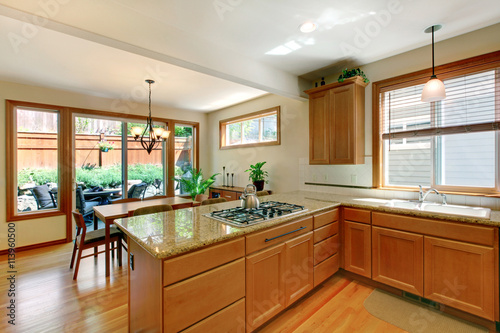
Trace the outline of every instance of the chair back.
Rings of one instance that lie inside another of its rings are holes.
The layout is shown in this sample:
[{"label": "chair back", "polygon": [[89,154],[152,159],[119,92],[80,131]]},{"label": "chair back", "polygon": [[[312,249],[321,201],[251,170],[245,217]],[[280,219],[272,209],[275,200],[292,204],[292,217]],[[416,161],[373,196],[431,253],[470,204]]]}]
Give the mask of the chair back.
[{"label": "chair back", "polygon": [[140,199],[138,198],[124,198],[126,199],[121,199],[113,200],[112,199],[111,204],[126,203],[129,202],[140,201]]},{"label": "chair back", "polygon": [[76,189],[76,209],[78,209],[78,211],[83,213],[85,209],[86,206],[85,199],[83,194],[83,190],[81,186],[78,186]]},{"label": "chair back", "polygon": [[214,198],[210,199],[202,200],[201,205],[207,205],[214,204],[218,203],[227,202],[227,199],[225,198]]},{"label": "chair back", "polygon": [[269,195],[269,192],[264,190],[262,191],[257,191],[256,194],[258,196],[264,196]]},{"label": "chair back", "polygon": [[86,225],[83,216],[80,212],[76,211],[72,211],[72,214],[74,218],[76,225],[78,229],[77,232],[77,236],[81,233],[79,232],[83,230],[83,234],[87,233],[86,232]]},{"label": "chair back", "polygon": [[154,196],[143,198],[143,201],[148,200],[161,199],[168,198],[168,196],[164,195],[160,196]]},{"label": "chair back", "polygon": [[31,189],[31,191],[37,203],[37,205],[38,209],[51,208],[56,208],[56,205],[52,195],[51,194],[47,185],[39,185]]},{"label": "chair back", "polygon": [[147,184],[144,182],[141,183],[132,185],[130,189],[128,191],[128,198],[142,198],[147,187]]},{"label": "chair back", "polygon": [[163,205],[158,205],[142,207],[135,210],[136,211],[131,211],[129,212],[129,216],[135,216],[144,215],[162,212],[167,211],[172,211],[173,209],[171,205],[165,204],[161,204]]}]

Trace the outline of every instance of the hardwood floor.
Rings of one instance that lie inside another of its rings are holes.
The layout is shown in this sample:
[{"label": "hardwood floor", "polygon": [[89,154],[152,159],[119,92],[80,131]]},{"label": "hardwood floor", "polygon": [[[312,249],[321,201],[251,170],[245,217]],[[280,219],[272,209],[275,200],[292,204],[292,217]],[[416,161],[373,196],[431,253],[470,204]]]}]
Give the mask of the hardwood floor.
[{"label": "hardwood floor", "polygon": [[105,278],[104,257],[101,253],[97,259],[87,258],[82,260],[77,281],[72,280],[73,271],[69,267],[73,243],[69,243],[16,253],[16,263],[17,277],[15,285],[16,325],[12,326],[8,323],[5,311],[10,299],[7,295],[9,286],[6,255],[0,257],[0,303],[1,309],[0,332],[128,332],[127,279],[127,269],[126,250],[123,255],[123,265],[120,269],[116,256],[111,263],[111,275],[109,279]]},{"label": "hardwood floor", "polygon": [[[8,302],[7,292],[9,288],[6,256],[0,257],[0,301],[1,310],[0,332],[128,332],[127,319],[128,314],[127,297],[127,261],[124,254],[124,265],[120,268],[115,257],[112,263],[111,276],[107,281],[104,276],[104,259],[102,255],[95,261],[92,257],[82,260],[78,280],[73,282],[69,263],[71,256],[72,244],[64,244],[16,253],[16,267],[18,271],[16,283],[16,326],[7,324],[5,313]],[[363,303],[373,288],[343,276],[337,274],[258,331],[261,332],[405,332],[370,315],[364,308]]]}]

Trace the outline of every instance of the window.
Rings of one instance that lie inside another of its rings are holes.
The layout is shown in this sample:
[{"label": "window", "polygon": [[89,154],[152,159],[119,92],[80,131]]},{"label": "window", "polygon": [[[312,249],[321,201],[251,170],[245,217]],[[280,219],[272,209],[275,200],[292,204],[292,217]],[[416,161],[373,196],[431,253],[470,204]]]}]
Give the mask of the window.
[{"label": "window", "polygon": [[280,107],[278,106],[273,108],[264,110],[250,114],[220,121],[220,148],[223,149],[272,145],[280,145]]},{"label": "window", "polygon": [[447,70],[437,74],[445,83],[447,98],[441,101],[430,103],[424,103],[420,101],[421,92],[428,77],[422,72],[374,83],[378,105],[374,110],[373,119],[378,128],[374,133],[374,187],[415,187],[419,185],[455,192],[498,193],[500,188],[498,179],[499,169],[498,159],[500,148],[498,130],[500,126],[500,51],[490,54],[443,66]]}]

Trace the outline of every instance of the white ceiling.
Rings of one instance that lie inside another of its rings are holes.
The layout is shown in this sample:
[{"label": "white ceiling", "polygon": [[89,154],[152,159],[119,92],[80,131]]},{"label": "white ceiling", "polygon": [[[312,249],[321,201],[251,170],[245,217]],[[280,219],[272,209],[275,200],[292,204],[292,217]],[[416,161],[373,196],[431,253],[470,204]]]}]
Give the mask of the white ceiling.
[{"label": "white ceiling", "polygon": [[[153,86],[153,104],[204,112],[220,109],[270,92],[294,98],[301,98],[303,89],[310,87],[306,81],[337,72],[347,65],[364,64],[430,44],[430,36],[422,31],[432,24],[443,24],[444,28],[436,34],[436,42],[500,22],[500,4],[498,0],[455,0],[451,1],[371,0],[344,1],[320,0],[157,0],[142,1],[132,0],[54,0],[50,1],[28,0],[0,0],[0,79],[73,91],[125,101],[147,102],[147,85],[143,80],[150,77],[158,82]],[[309,34],[300,33],[298,26],[309,19],[318,24],[318,30]]]}]

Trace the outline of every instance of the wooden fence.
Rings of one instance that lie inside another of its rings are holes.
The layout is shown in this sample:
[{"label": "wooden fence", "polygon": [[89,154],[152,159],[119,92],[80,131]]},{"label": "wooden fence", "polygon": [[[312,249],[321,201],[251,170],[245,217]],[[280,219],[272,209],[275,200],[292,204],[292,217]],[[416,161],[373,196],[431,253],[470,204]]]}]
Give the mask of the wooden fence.
[{"label": "wooden fence", "polygon": [[[17,144],[17,164],[18,170],[29,168],[38,168],[53,169],[57,167],[58,160],[57,155],[57,134],[50,134],[34,132],[19,132]],[[75,137],[75,166],[79,167],[86,163],[94,164],[98,166],[110,166],[116,164],[121,164],[122,144],[120,135],[87,135],[77,134]],[[140,141],[136,141],[131,137],[128,138],[128,164],[162,164],[161,146],[148,155],[146,150],[142,146]],[[191,137],[187,138],[181,137],[175,137],[175,165],[181,166],[186,162],[191,162],[192,145],[192,141]],[[102,152],[96,144],[103,138],[109,142],[114,142],[114,149],[107,152]]]}]

